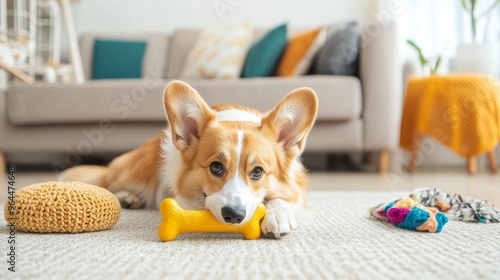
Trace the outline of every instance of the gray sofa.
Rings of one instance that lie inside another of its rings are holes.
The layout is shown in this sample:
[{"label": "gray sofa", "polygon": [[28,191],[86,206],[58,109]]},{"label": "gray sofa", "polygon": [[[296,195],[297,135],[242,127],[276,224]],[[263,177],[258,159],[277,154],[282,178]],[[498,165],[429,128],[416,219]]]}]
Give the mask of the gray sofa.
[{"label": "gray sofa", "polygon": [[[179,29],[170,36],[163,34],[119,35],[100,35],[86,34],[80,38],[83,67],[88,80],[82,85],[68,85],[37,83],[31,86],[12,82],[7,92],[0,95],[0,161],[5,160],[4,156],[21,152],[53,152],[84,155],[104,153],[119,153],[132,149],[158,133],[166,124],[161,100],[164,88],[169,81],[178,78],[186,58],[200,31]],[[379,32],[364,30],[360,60],[360,79],[354,77],[313,75],[290,78],[273,77],[242,79],[232,81],[210,80],[186,80],[210,103],[236,103],[253,107],[263,111],[269,110],[286,94],[297,87],[308,86],[315,90],[319,99],[319,109],[317,121],[309,136],[306,151],[328,153],[352,151],[369,151],[380,152],[380,171],[387,171],[388,155],[398,147],[401,104],[402,68],[399,59],[399,39],[395,23],[379,27]],[[143,78],[127,80],[90,80],[93,42],[96,37],[110,37],[148,40],[148,45],[143,65]]]}]

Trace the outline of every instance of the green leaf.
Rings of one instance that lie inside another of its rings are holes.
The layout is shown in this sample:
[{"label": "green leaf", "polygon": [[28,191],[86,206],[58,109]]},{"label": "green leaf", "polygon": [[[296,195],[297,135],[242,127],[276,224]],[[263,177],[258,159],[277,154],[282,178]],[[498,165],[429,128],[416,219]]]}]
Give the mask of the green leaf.
[{"label": "green leaf", "polygon": [[468,4],[467,0],[461,0],[463,8],[465,8],[463,9],[467,11],[466,12],[470,13],[471,9],[470,11],[470,6],[467,6],[467,2]]},{"label": "green leaf", "polygon": [[422,67],[427,64],[427,61],[423,55],[423,54],[420,48],[416,43],[411,40],[407,40],[407,43],[411,46],[417,51],[421,65]]},{"label": "green leaf", "polygon": [[431,74],[433,74],[437,73],[438,70],[441,62],[441,56],[439,56],[436,61],[434,68],[431,68]]}]

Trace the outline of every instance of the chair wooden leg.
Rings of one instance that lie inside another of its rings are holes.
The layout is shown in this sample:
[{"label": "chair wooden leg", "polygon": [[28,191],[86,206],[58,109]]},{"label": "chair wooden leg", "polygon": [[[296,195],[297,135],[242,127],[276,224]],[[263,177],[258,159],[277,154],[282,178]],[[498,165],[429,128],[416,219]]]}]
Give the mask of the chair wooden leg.
[{"label": "chair wooden leg", "polygon": [[473,156],[471,156],[467,158],[468,164],[468,170],[469,174],[474,175],[477,173],[477,157]]},{"label": "chair wooden leg", "polygon": [[496,173],[498,170],[496,158],[495,151],[495,149],[492,149],[491,151],[487,153],[488,162],[491,173]]},{"label": "chair wooden leg", "polygon": [[415,136],[413,145],[412,149],[410,153],[410,157],[408,165],[408,172],[412,172],[415,170],[418,153],[420,148],[420,144],[421,140],[420,137],[416,136]]},{"label": "chair wooden leg", "polygon": [[381,173],[385,173],[389,171],[390,155],[389,151],[385,150],[383,150],[380,152],[379,159],[379,172]]}]

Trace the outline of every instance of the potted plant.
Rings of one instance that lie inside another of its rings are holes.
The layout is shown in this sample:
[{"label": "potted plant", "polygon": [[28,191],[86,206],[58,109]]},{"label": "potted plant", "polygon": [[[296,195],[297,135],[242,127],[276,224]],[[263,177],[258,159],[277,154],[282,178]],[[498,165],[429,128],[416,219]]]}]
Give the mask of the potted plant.
[{"label": "potted plant", "polygon": [[[478,29],[478,23],[489,16],[498,7],[500,7],[500,0],[490,0],[491,4],[484,7],[487,8],[480,12],[478,8],[479,3],[486,3],[478,0],[461,0],[462,6],[466,12],[470,20],[471,38],[471,42],[459,45],[455,64],[457,72],[465,72],[491,74],[498,76],[500,76],[500,66],[498,62],[500,61],[500,42],[484,42],[486,38],[484,38],[482,43],[478,42],[480,41]],[[485,24],[486,32],[489,24]]]},{"label": "potted plant", "polygon": [[419,59],[419,60],[421,67],[421,75],[426,76],[430,74],[431,75],[435,75],[437,72],[439,68],[441,61],[441,56],[439,56],[434,60],[436,61],[431,61],[431,59],[425,57],[421,49],[415,42],[411,40],[407,40],[407,43],[417,52]]}]

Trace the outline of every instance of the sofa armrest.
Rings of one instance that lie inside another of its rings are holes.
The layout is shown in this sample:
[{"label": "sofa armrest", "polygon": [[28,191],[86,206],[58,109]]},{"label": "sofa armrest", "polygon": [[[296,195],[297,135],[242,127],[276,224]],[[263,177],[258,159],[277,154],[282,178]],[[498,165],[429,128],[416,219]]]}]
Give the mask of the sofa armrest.
[{"label": "sofa armrest", "polygon": [[402,64],[400,58],[400,44],[398,30],[396,23],[392,22],[386,24],[368,25],[363,32],[361,44],[360,63],[360,74],[363,91],[363,105],[364,141],[366,150],[392,150],[398,147],[399,140],[400,124],[402,105]]}]

